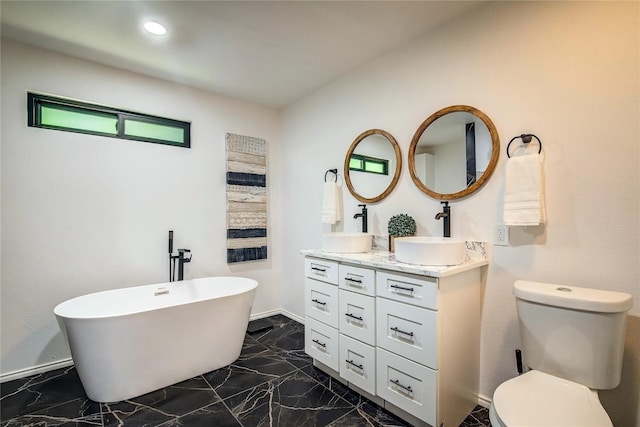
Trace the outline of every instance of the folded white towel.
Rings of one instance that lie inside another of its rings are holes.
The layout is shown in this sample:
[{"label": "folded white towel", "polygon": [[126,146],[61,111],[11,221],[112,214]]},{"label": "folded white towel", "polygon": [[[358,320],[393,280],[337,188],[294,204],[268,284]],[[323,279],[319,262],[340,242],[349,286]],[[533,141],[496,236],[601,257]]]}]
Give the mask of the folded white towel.
[{"label": "folded white towel", "polygon": [[536,226],[546,221],[544,194],[544,181],[541,156],[537,154],[524,155],[511,157],[507,162],[506,169],[504,203],[504,224],[508,226]]},{"label": "folded white towel", "polygon": [[328,224],[334,224],[341,220],[341,187],[335,182],[325,182],[323,192],[322,222]]}]

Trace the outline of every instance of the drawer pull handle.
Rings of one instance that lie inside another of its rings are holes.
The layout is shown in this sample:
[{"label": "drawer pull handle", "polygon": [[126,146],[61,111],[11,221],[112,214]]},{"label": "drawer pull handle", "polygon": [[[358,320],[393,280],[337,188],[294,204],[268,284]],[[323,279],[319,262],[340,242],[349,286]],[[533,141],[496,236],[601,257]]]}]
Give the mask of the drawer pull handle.
[{"label": "drawer pull handle", "polygon": [[316,339],[311,340],[318,345],[324,348],[326,348],[326,343],[323,343]]},{"label": "drawer pull handle", "polygon": [[405,386],[400,383],[399,380],[392,380],[390,381],[398,387],[408,392],[409,393],[413,393],[411,386]]},{"label": "drawer pull handle", "polygon": [[360,322],[363,322],[363,317],[356,316],[350,313],[345,313],[346,316],[356,320]]},{"label": "drawer pull handle", "polygon": [[349,282],[349,284],[355,284],[359,286],[362,286],[362,280],[358,279],[351,278],[347,277],[345,277],[345,281]]},{"label": "drawer pull handle", "polygon": [[354,360],[346,360],[346,363],[357,368],[361,370],[364,370],[364,368],[362,364],[360,365],[357,364],[352,361]]},{"label": "drawer pull handle", "polygon": [[327,302],[323,302],[318,300],[319,299],[312,299],[312,302],[317,304],[319,305],[326,306]]},{"label": "drawer pull handle", "polygon": [[326,269],[317,267],[311,267],[311,271],[312,270],[322,273],[326,273]]},{"label": "drawer pull handle", "polygon": [[397,333],[399,333],[412,337],[414,336],[414,334],[413,332],[409,332],[403,331],[396,327],[392,327],[391,330]]},{"label": "drawer pull handle", "polygon": [[414,293],[414,288],[405,287],[397,285],[390,285],[390,287],[395,289]]}]

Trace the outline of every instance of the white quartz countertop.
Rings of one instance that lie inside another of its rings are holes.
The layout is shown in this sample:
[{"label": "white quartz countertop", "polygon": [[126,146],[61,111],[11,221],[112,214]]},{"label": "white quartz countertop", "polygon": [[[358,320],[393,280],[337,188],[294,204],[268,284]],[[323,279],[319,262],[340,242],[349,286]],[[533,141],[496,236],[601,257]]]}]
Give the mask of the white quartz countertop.
[{"label": "white quartz countertop", "polygon": [[435,277],[445,277],[487,265],[488,261],[486,254],[486,243],[482,242],[467,242],[467,255],[465,261],[461,264],[449,266],[440,266],[418,265],[404,263],[396,261],[394,252],[382,250],[374,250],[364,253],[353,253],[351,254],[326,252],[320,249],[312,249],[302,250],[300,253],[306,256],[330,260],[388,270]]}]

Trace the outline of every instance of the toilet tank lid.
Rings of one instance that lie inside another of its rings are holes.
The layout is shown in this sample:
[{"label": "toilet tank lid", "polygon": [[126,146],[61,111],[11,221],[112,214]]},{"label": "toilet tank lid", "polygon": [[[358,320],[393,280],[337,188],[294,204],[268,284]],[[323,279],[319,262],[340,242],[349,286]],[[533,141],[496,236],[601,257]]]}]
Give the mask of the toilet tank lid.
[{"label": "toilet tank lid", "polygon": [[595,312],[608,313],[616,313],[628,311],[633,306],[632,296],[626,293],[593,289],[530,281],[518,280],[514,284],[514,295],[519,299],[557,307]]}]

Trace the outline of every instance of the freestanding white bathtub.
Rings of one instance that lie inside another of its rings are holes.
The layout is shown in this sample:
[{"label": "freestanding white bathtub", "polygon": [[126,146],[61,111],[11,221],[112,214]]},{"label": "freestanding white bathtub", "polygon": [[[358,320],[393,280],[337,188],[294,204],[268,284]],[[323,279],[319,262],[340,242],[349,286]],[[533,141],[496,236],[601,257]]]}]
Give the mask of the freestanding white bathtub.
[{"label": "freestanding white bathtub", "polygon": [[252,279],[236,277],[211,277],[198,279],[112,290],[90,294],[68,300],[55,307],[54,311],[61,329],[68,342],[75,366],[88,397],[96,402],[115,402],[135,397],[228,365],[239,358],[258,282]]}]

